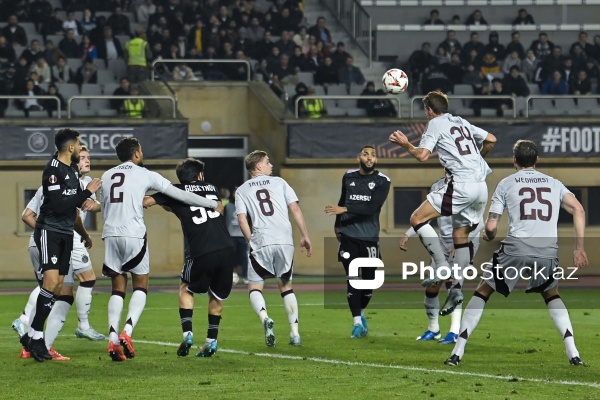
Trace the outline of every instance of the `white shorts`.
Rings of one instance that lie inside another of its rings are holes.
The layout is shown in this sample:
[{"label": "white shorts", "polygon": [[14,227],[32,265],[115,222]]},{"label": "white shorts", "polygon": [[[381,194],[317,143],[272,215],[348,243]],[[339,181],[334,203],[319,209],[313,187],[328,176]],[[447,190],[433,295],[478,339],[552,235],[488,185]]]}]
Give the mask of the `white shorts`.
[{"label": "white shorts", "polygon": [[28,250],[29,250],[30,259],[31,261],[36,278],[40,283],[43,279],[43,273],[40,268],[39,258],[40,256],[37,246],[30,246]]},{"label": "white shorts", "polygon": [[291,281],[293,269],[294,245],[271,245],[265,246],[257,250],[250,250],[249,258],[248,279],[250,283],[262,283],[265,279],[277,277],[285,281]]},{"label": "white shorts", "polygon": [[71,263],[69,273],[65,276],[64,280],[63,285],[68,286],[72,286],[77,275],[89,270],[92,270],[92,266],[89,254],[85,246],[74,245],[73,250],[71,254]]},{"label": "white shorts", "polygon": [[453,227],[475,226],[482,221],[488,196],[487,186],[485,182],[454,182],[450,179],[443,187],[436,191],[430,192],[427,196],[427,200],[434,208],[438,212],[443,216],[451,216]]},{"label": "white shorts", "polygon": [[149,250],[146,238],[116,237],[107,237],[104,239],[105,251],[105,259],[103,269],[103,275],[110,277],[129,272],[138,275],[144,275],[149,274],[150,270],[149,265]]}]

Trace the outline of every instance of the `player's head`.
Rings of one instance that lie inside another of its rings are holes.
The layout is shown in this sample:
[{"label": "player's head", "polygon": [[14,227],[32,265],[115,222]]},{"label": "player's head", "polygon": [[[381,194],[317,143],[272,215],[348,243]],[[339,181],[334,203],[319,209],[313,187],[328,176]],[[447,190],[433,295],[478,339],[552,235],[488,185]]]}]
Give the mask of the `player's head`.
[{"label": "player's head", "polygon": [[85,146],[81,146],[81,150],[80,150],[78,167],[79,167],[80,176],[84,176],[89,173],[91,168],[90,161],[89,149]]},{"label": "player's head", "polygon": [[516,167],[526,168],[530,167],[534,167],[538,160],[538,151],[537,147],[533,141],[527,140],[518,140],[513,147],[513,161]]},{"label": "player's head", "polygon": [[427,117],[430,119],[434,118],[436,116],[442,115],[448,112],[449,102],[447,96],[443,93],[439,91],[432,91],[427,94],[422,100]]},{"label": "player's head", "polygon": [[79,161],[79,156],[81,145],[79,136],[79,132],[73,129],[69,128],[62,128],[56,133],[55,138],[55,145],[59,154],[70,154],[71,162],[77,164]]},{"label": "player's head", "polygon": [[372,173],[375,169],[377,161],[376,151],[373,145],[364,145],[361,149],[357,157],[358,162],[359,161],[361,172],[368,174]]},{"label": "player's head", "polygon": [[205,163],[196,159],[192,158],[187,158],[177,164],[176,169],[176,174],[181,184],[186,184],[198,181],[204,181],[204,173]]},{"label": "player's head", "polygon": [[130,161],[137,165],[143,165],[143,155],[141,145],[138,139],[133,137],[128,137],[120,140],[116,147],[116,153],[118,158],[121,162],[125,162]]},{"label": "player's head", "polygon": [[266,152],[261,150],[256,150],[248,154],[245,158],[245,165],[247,170],[252,176],[259,175],[264,175],[271,176],[273,167]]}]

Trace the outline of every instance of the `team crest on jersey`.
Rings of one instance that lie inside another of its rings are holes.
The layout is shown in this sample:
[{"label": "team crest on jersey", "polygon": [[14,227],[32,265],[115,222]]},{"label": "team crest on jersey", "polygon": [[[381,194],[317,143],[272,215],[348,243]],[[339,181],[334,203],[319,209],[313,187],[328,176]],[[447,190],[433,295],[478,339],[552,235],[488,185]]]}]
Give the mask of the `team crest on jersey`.
[{"label": "team crest on jersey", "polygon": [[58,183],[57,182],[58,180],[56,176],[55,175],[51,175],[49,178],[49,182],[52,184]]},{"label": "team crest on jersey", "polygon": [[57,256],[52,256],[51,258],[51,262],[54,264],[56,264],[58,260]]},{"label": "team crest on jersey", "polygon": [[372,190],[375,188],[375,182],[369,182],[368,185],[369,189]]},{"label": "team crest on jersey", "polygon": [[84,263],[88,263],[89,259],[87,255],[83,255],[82,258],[82,262]]}]

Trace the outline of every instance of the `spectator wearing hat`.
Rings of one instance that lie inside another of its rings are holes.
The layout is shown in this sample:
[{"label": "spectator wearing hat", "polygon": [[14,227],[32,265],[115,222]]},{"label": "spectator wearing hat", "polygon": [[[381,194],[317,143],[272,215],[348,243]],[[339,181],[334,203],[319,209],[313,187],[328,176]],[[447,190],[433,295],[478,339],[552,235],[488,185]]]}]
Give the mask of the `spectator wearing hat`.
[{"label": "spectator wearing hat", "polygon": [[506,56],[506,51],[505,46],[499,43],[499,36],[496,31],[492,31],[489,36],[489,43],[485,46],[484,50],[484,54],[489,53],[493,54],[498,61],[503,60]]}]

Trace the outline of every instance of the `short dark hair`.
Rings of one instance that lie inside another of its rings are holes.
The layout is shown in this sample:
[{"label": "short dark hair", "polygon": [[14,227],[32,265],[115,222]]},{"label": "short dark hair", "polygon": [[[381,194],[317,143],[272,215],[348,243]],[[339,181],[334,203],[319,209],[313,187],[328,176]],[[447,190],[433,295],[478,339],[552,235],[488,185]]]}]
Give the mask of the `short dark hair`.
[{"label": "short dark hair", "polygon": [[375,150],[377,149],[374,147],[376,146],[368,144],[370,145],[366,145],[362,146],[359,152],[359,156],[365,149],[369,148]]},{"label": "short dark hair", "polygon": [[519,139],[513,147],[513,153],[516,162],[519,166],[524,168],[533,166],[536,164],[538,156],[538,150],[536,144],[532,141]]},{"label": "short dark hair", "polygon": [[439,91],[432,91],[427,94],[422,100],[423,103],[426,108],[431,108],[436,115],[444,114],[448,112],[448,106],[449,104],[447,96],[443,93]]},{"label": "short dark hair", "polygon": [[134,154],[140,147],[140,143],[138,139],[134,137],[127,137],[120,140],[115,148],[118,159],[122,162],[128,161],[132,159]]},{"label": "short dark hair", "polygon": [[257,164],[262,161],[263,158],[267,156],[267,152],[260,150],[255,150],[246,156],[244,162],[245,160],[245,166],[247,171],[251,172],[255,170]]},{"label": "short dark hair", "polygon": [[55,138],[55,145],[58,151],[61,152],[65,150],[67,145],[72,141],[76,140],[80,136],[79,132],[73,129],[69,128],[62,128],[56,133]]},{"label": "short dark hair", "polygon": [[198,180],[198,176],[200,173],[204,173],[205,163],[199,160],[192,158],[187,158],[177,164],[176,169],[176,174],[179,180],[182,184],[190,183]]}]

